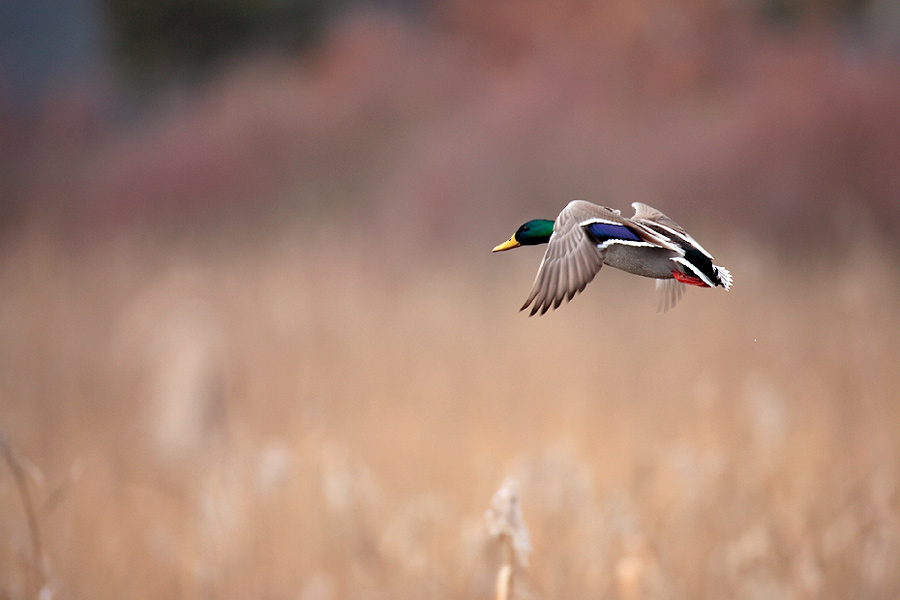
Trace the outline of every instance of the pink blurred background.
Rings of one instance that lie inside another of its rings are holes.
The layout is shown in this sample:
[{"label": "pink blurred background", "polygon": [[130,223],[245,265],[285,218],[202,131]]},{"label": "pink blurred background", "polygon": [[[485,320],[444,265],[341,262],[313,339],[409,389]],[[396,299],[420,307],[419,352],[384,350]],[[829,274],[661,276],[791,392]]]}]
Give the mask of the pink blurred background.
[{"label": "pink blurred background", "polygon": [[[391,236],[396,227],[417,247],[425,240],[480,239],[529,216],[551,216],[571,198],[582,198],[622,208],[639,199],[694,223],[702,221],[780,246],[825,248],[863,234],[896,240],[900,217],[900,12],[892,2],[730,2],[709,1],[519,2],[458,0],[426,3],[326,3],[303,45],[284,43],[274,17],[231,44],[214,45],[202,62],[191,54],[202,45],[184,36],[153,42],[152,29],[124,50],[117,39],[133,33],[135,19],[150,19],[135,9],[141,3],[14,3],[9,6],[0,75],[0,153],[3,177],[2,219],[6,230],[37,218],[80,240],[148,223],[193,226],[229,215],[248,217],[314,207],[335,219],[350,214],[375,236]],[[193,15],[198,31],[221,29],[215,2]]]}]

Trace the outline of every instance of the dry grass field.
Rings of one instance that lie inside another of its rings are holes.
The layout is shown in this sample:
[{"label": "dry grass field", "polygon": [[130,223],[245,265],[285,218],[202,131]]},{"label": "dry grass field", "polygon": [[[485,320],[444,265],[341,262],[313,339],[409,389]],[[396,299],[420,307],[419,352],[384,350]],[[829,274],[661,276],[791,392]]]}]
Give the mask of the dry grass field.
[{"label": "dry grass field", "polygon": [[488,250],[510,232],[417,254],[392,251],[337,218],[312,226],[298,217],[247,231],[215,226],[196,236],[124,235],[81,248],[36,227],[5,238],[0,260],[0,425],[23,463],[37,513],[47,575],[38,577],[30,556],[32,542],[18,488],[5,464],[0,475],[0,598],[19,600],[46,582],[45,598],[280,598],[303,599],[491,598],[500,555],[487,536],[483,512],[504,478],[515,477],[533,550],[514,587],[520,598],[892,598],[900,594],[900,369],[900,273],[890,253],[866,243],[817,261],[784,256],[733,236],[694,232],[735,275],[734,291],[690,290],[676,310],[657,316],[650,282],[606,268],[581,296],[555,313],[531,319],[518,312],[540,258],[540,249],[493,255]]},{"label": "dry grass field", "polygon": [[[0,600],[462,600],[493,598],[507,554],[485,514],[502,483],[514,479],[532,551],[511,578],[517,600],[709,600],[900,599],[900,99],[899,22],[891,0],[823,3],[625,0],[451,1],[349,3],[309,50],[246,47],[194,77],[177,63],[148,65],[174,73],[155,87],[123,77],[106,53],[87,74],[45,55],[21,64],[22,74],[42,63],[65,73],[28,91],[0,71],[0,108]],[[657,315],[652,282],[606,268],[575,301],[539,319],[520,314],[543,249],[489,252],[528,219],[552,216],[575,197],[623,209],[636,199],[654,205],[683,225],[735,276],[732,291],[690,289],[676,309]],[[66,41],[45,23],[46,10],[18,2],[30,28]],[[184,2],[206,8],[306,6],[307,2]],[[153,2],[69,2],[86,14],[100,6],[151,7]],[[0,42],[0,70],[21,56],[11,41]],[[112,34],[97,13],[90,45]]]}]

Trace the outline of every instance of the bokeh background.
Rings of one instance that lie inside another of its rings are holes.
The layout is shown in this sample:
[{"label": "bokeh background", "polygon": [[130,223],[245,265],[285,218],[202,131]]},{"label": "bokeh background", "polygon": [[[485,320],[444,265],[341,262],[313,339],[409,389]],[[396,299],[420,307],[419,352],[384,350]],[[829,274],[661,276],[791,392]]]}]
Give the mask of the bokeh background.
[{"label": "bokeh background", "polygon": [[[892,0],[438,0],[431,1],[245,0],[8,0],[0,5],[0,430],[17,458],[0,465],[0,598],[278,598],[308,600],[491,597],[501,554],[485,529],[484,510],[502,480],[515,477],[533,549],[513,588],[519,598],[895,598],[900,593],[900,4]],[[651,282],[607,269],[572,304],[538,319],[518,313],[541,257],[541,249],[489,253],[527,219],[553,216],[574,197],[623,209],[643,200],[682,223],[736,277],[733,291],[691,289],[676,310],[657,315]],[[24,474],[41,545],[38,557],[14,465]]]}]

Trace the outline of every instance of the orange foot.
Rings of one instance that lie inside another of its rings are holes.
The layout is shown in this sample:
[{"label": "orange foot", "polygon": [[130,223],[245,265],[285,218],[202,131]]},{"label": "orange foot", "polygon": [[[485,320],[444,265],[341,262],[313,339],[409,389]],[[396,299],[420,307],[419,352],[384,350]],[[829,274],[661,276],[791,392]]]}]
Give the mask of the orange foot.
[{"label": "orange foot", "polygon": [[685,284],[698,286],[701,287],[710,287],[704,282],[699,278],[683,273],[673,269],[672,273],[674,278],[678,281]]}]

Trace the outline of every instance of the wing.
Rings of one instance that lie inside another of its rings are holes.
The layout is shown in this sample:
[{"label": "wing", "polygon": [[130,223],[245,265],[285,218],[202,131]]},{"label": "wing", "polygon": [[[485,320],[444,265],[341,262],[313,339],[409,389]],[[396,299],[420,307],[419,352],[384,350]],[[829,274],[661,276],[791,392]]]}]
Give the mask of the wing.
[{"label": "wing", "polygon": [[674,307],[682,297],[686,286],[674,279],[656,279],[656,292],[658,299],[657,313],[666,312]]},{"label": "wing", "polygon": [[601,268],[606,254],[606,249],[600,250],[595,242],[589,238],[583,225],[599,217],[621,221],[618,212],[583,201],[577,200],[569,203],[556,219],[554,229],[528,298],[520,310],[524,310],[533,304],[530,315],[546,313],[551,307],[556,308],[562,303],[563,299],[570,300],[590,282]]},{"label": "wing", "polygon": [[691,236],[673,220],[654,208],[640,202],[635,202],[631,204],[635,210],[635,214],[631,221],[647,228],[677,244],[692,246],[712,260],[712,256]]}]

